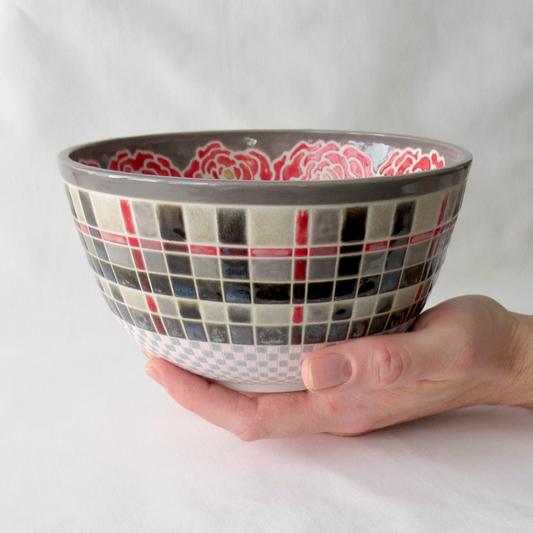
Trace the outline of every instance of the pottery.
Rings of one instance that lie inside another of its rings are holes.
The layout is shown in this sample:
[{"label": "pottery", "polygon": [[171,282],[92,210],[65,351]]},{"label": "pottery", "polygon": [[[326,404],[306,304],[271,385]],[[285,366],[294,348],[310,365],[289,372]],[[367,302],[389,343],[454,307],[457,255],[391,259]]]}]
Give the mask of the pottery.
[{"label": "pottery", "polygon": [[111,311],[145,351],[233,389],[262,392],[304,390],[299,365],[306,352],[367,335],[406,332],[422,310],[439,273],[461,205],[472,156],[464,149],[441,142],[405,136],[326,131],[234,131],[171,134],[104,141],[71,148],[60,153],[59,162],[75,223],[90,264]]}]

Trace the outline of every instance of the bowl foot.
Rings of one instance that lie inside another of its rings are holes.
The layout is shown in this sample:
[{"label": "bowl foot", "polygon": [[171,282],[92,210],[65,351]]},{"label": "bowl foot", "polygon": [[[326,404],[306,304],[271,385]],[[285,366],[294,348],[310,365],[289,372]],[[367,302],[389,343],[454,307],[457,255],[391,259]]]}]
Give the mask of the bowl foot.
[{"label": "bowl foot", "polygon": [[212,380],[212,382],[223,386],[229,389],[239,391],[245,392],[268,393],[277,393],[299,391],[307,390],[302,381],[290,383],[272,384],[256,384],[238,383],[216,380]]}]

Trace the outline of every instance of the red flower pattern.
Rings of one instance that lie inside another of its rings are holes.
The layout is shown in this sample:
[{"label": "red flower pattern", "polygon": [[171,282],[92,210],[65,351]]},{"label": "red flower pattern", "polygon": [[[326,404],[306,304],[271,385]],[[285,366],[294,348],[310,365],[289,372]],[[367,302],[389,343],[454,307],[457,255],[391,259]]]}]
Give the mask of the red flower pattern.
[{"label": "red flower pattern", "polygon": [[[136,172],[149,175],[215,179],[280,181],[299,180],[326,180],[351,179],[378,176],[392,176],[442,168],[445,164],[444,159],[435,149],[424,155],[420,148],[409,148],[394,151],[374,174],[372,158],[351,144],[342,146],[335,142],[318,141],[312,144],[301,142],[291,150],[283,153],[279,158],[272,162],[266,154],[254,149],[243,151],[231,151],[218,142],[213,142],[197,150],[196,154],[183,173],[165,156],[138,149],[134,154],[127,150],[118,151],[109,162],[108,169],[124,172]],[[78,163],[100,168],[100,163],[91,159],[80,159]]]},{"label": "red flower pattern", "polygon": [[274,163],[275,179],[284,181],[289,180],[331,180],[370,177],[374,175],[372,158],[352,145],[346,145],[342,146],[335,142],[328,142],[318,141],[313,144],[301,142],[291,152],[286,152]]},{"label": "red flower pattern", "polygon": [[386,162],[379,167],[378,175],[383,176],[389,176],[406,174],[442,168],[445,163],[444,158],[439,155],[437,151],[431,150],[429,154],[422,154],[421,149],[405,148],[407,149],[394,151]]},{"label": "red flower pattern", "polygon": [[111,159],[108,166],[108,170],[113,170],[131,173],[136,172],[148,175],[181,177],[181,172],[172,163],[167,157],[150,152],[141,150],[137,150],[133,155],[126,149],[115,154]]},{"label": "red flower pattern", "polygon": [[272,180],[273,175],[269,158],[264,154],[257,150],[235,151],[231,151],[226,148],[219,142],[214,142],[209,144],[202,149],[198,149],[196,155],[190,163],[188,167],[183,173],[184,177],[201,178],[248,180]]}]

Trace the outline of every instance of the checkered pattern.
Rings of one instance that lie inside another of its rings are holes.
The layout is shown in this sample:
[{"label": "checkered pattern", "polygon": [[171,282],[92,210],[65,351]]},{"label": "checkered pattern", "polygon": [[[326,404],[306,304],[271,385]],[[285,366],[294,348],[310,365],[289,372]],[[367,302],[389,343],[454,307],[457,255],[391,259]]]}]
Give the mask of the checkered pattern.
[{"label": "checkered pattern", "polygon": [[[146,331],[119,320],[133,337],[150,356],[163,358],[189,371],[213,380],[240,384],[265,385],[300,383],[300,367],[302,359],[305,354],[324,347],[325,344],[286,346],[249,346],[200,342],[174,338]],[[404,332],[412,325],[413,319],[387,332],[392,333]]]}]

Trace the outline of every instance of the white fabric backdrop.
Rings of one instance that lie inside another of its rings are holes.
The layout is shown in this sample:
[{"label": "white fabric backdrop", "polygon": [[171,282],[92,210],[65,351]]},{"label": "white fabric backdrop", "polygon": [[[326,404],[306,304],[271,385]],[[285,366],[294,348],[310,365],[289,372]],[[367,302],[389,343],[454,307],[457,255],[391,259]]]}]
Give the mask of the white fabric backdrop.
[{"label": "white fabric backdrop", "polygon": [[0,249],[2,369],[0,373],[0,524],[8,532],[327,531],[446,532],[526,531],[533,527],[533,415],[526,409],[484,408],[459,410],[354,439],[319,436],[245,444],[173,404],[142,372],[145,359],[111,316],[97,290],[71,221],[55,159],[57,152],[70,145],[112,137],[172,131],[255,128],[321,128],[402,133],[439,139],[464,146],[474,153],[474,164],[463,208],[441,276],[430,303],[465,293],[486,293],[515,311],[533,313],[533,3],[526,1],[270,0],[153,0],[4,0],[0,5],[0,132],[3,185],[0,194]]}]

